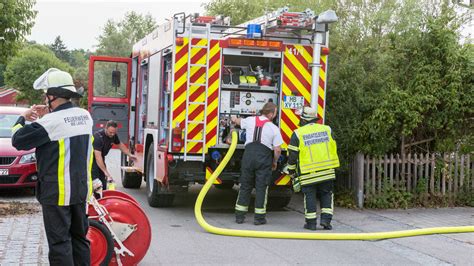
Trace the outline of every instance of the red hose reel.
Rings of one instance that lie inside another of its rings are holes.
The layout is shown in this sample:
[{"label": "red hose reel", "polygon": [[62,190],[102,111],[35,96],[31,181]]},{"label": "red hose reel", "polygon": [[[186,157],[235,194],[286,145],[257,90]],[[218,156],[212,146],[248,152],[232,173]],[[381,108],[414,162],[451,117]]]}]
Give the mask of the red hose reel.
[{"label": "red hose reel", "polygon": [[137,265],[145,256],[151,242],[151,227],[148,218],[135,199],[124,192],[107,190],[102,193],[102,198],[98,199],[93,198],[88,207],[90,226],[87,236],[91,243],[91,265]]}]

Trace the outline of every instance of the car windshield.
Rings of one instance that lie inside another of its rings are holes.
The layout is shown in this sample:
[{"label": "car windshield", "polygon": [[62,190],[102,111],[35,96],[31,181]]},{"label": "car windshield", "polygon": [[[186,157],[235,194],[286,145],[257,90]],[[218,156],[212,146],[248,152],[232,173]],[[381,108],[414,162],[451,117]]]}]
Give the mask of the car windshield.
[{"label": "car windshield", "polygon": [[11,138],[11,131],[12,127],[15,123],[17,120],[19,116],[18,114],[0,114],[0,138]]}]

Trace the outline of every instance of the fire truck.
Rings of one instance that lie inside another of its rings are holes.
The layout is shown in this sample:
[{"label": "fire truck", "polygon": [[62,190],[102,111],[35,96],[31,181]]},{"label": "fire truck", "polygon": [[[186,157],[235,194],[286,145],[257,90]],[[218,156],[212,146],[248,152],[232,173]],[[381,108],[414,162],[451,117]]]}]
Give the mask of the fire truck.
[{"label": "fire truck", "polygon": [[[230,124],[230,116],[245,117],[256,115],[265,103],[274,101],[279,107],[278,116],[273,122],[280,128],[284,143],[282,147],[285,151],[292,133],[298,126],[299,118],[295,111],[307,104],[318,109],[319,122],[324,123],[325,116],[326,82],[328,58],[328,24],[338,19],[331,9],[316,16],[313,11],[293,12],[284,7],[255,19],[236,26],[230,26],[230,18],[181,14],[176,14],[134,45],[130,58],[90,56],[88,106],[94,120],[94,130],[102,129],[108,120],[118,121],[118,134],[121,141],[127,144],[138,160],[134,162],[122,154],[121,166],[122,172],[121,180],[124,188],[139,188],[144,180],[149,205],[156,207],[172,206],[175,194],[187,191],[190,185],[204,183],[217,167],[228,149],[226,141],[232,130],[239,130],[239,143],[233,158],[215,182],[215,187],[222,189],[231,189],[238,181],[246,133]],[[273,173],[273,183],[269,190],[268,199],[269,208],[281,208],[288,204],[292,195],[290,178],[281,171],[286,162],[286,151],[279,159],[278,169]]]}]

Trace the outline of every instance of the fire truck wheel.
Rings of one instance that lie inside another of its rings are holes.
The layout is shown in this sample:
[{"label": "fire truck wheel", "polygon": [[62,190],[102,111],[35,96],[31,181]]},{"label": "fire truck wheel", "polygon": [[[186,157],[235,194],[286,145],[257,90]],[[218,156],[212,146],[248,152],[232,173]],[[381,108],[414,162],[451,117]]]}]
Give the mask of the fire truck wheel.
[{"label": "fire truck wheel", "polygon": [[[172,206],[174,198],[174,194],[170,192],[168,188],[154,178],[156,175],[153,161],[155,160],[153,152],[149,152],[147,156],[146,176],[147,198],[149,205],[153,207],[167,207]],[[153,143],[150,144],[153,145]]]},{"label": "fire truck wheel", "polygon": [[268,199],[268,209],[271,210],[279,210],[285,207],[290,203],[293,193],[291,188],[287,186],[270,186],[269,190]]},{"label": "fire truck wheel", "polygon": [[268,200],[268,209],[271,210],[278,210],[282,209],[287,206],[290,202],[291,200],[291,196],[282,196],[280,197],[269,197]]},{"label": "fire truck wheel", "polygon": [[89,219],[89,229],[87,235],[88,240],[90,241],[91,257],[91,265],[108,265],[113,255],[114,248],[114,244],[113,239],[111,234],[106,227],[101,222],[94,220]]}]

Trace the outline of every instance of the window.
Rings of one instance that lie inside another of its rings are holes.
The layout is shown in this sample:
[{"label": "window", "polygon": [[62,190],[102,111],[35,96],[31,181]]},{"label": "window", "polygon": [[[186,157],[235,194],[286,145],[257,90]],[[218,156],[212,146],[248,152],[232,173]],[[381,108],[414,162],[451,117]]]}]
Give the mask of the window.
[{"label": "window", "polygon": [[11,138],[11,131],[13,126],[18,119],[19,115],[15,114],[0,114],[0,138]]},{"label": "window", "polygon": [[94,63],[94,82],[93,86],[94,90],[94,96],[104,97],[123,98],[127,97],[126,93],[127,81],[127,63],[96,61]]}]

